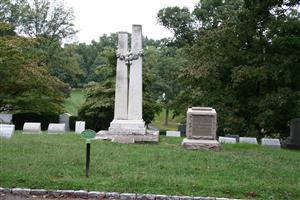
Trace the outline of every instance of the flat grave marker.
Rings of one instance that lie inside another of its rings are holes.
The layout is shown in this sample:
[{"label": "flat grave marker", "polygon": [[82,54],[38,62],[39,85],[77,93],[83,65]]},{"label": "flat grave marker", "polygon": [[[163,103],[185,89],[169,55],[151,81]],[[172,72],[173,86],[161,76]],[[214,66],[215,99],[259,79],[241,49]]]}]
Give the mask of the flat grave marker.
[{"label": "flat grave marker", "polygon": [[253,137],[240,137],[239,140],[241,143],[245,143],[258,144],[257,141],[257,139]]},{"label": "flat grave marker", "polygon": [[220,143],[231,144],[235,144],[237,142],[236,138],[226,137],[219,137],[219,141]]},{"label": "flat grave marker", "polygon": [[66,125],[63,123],[50,123],[48,127],[48,134],[56,134],[65,133],[66,129]]},{"label": "flat grave marker", "polygon": [[272,147],[281,148],[281,144],[279,139],[263,138],[262,137],[261,143],[262,145]]},{"label": "flat grave marker", "polygon": [[23,126],[23,134],[40,134],[41,132],[41,123],[31,122],[25,122]]},{"label": "flat grave marker", "polygon": [[181,137],[181,132],[179,131],[166,131],[166,136],[169,137]]},{"label": "flat grave marker", "polygon": [[15,125],[9,124],[0,124],[0,137],[3,137],[8,139],[12,137],[14,133],[15,129]]}]

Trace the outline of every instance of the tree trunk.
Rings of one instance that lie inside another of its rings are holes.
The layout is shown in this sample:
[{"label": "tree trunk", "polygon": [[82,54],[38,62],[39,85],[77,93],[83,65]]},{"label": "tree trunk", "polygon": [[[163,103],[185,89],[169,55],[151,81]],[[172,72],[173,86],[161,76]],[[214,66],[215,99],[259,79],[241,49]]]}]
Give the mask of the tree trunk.
[{"label": "tree trunk", "polygon": [[165,112],[165,121],[164,125],[167,126],[168,126],[168,121],[169,113],[169,109],[170,108],[166,107]]}]

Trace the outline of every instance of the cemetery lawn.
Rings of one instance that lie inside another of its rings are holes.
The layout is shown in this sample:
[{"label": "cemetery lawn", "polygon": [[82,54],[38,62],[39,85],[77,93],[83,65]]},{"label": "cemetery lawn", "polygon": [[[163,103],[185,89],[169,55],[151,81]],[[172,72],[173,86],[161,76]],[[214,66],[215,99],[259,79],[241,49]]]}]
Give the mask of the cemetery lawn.
[{"label": "cemetery lawn", "polygon": [[73,89],[71,92],[70,97],[66,99],[64,103],[65,111],[71,114],[72,115],[76,116],[78,114],[78,110],[82,103],[83,104],[85,100],[83,89],[79,89],[79,88],[77,89]]},{"label": "cemetery lawn", "polygon": [[60,135],[48,135],[44,133],[39,135],[23,135],[18,130],[10,140],[0,138],[0,187],[10,187],[56,189],[80,189],[113,192],[152,193],[156,194],[177,195],[209,196],[233,198],[276,199],[300,199],[300,151],[277,149],[248,144],[222,145],[222,149],[218,152],[208,151],[190,151],[182,149],[180,145],[182,138],[169,138],[162,136],[159,145],[140,144],[134,145],[117,144],[106,141],[93,141],[91,145],[91,178],[85,178],[85,141],[78,135],[71,133]]},{"label": "cemetery lawn", "polygon": [[182,120],[183,122],[185,118],[186,117],[178,116],[174,117],[176,118],[172,118],[173,114],[172,110],[169,111],[169,121],[168,125],[165,125],[165,109],[161,109],[163,110],[158,114],[155,117],[151,123],[153,125],[157,127],[161,130],[177,130],[178,126]]}]

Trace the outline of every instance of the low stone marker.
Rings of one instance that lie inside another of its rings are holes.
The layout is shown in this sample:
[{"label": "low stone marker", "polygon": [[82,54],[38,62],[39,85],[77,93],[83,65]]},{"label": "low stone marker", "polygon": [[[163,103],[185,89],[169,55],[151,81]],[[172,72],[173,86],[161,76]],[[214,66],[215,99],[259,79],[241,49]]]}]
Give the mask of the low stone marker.
[{"label": "low stone marker", "polygon": [[0,137],[3,137],[9,139],[7,138],[11,138],[14,133],[15,129],[15,125],[7,124],[0,124]]},{"label": "low stone marker", "polygon": [[235,134],[226,134],[225,137],[234,138],[235,138],[238,143],[239,141],[239,135]]},{"label": "low stone marker", "polygon": [[12,114],[0,113],[0,122],[8,123],[12,123]]},{"label": "low stone marker", "polygon": [[23,134],[40,134],[41,132],[41,123],[29,122],[25,122],[23,126]]},{"label": "low stone marker", "polygon": [[180,131],[166,131],[166,136],[171,137],[181,137],[181,135]]},{"label": "low stone marker", "polygon": [[262,137],[261,143],[262,145],[272,147],[281,148],[281,144],[279,139],[263,138]]},{"label": "low stone marker", "polygon": [[85,129],[85,121],[76,121],[75,126],[75,133],[77,133],[81,134]]},{"label": "low stone marker", "polygon": [[66,129],[66,125],[63,123],[50,123],[48,127],[48,134],[54,134],[61,133],[65,133]]},{"label": "low stone marker", "polygon": [[64,113],[60,115],[59,116],[59,123],[64,123],[65,125],[65,130],[68,131],[70,130],[69,125],[70,118],[72,115],[68,113]]},{"label": "low stone marker", "polygon": [[257,141],[257,139],[253,137],[240,137],[239,140],[241,143],[245,143],[258,144]]},{"label": "low stone marker", "polygon": [[227,137],[219,137],[219,142],[222,143],[231,144],[235,144],[236,143],[236,139],[235,138]]}]

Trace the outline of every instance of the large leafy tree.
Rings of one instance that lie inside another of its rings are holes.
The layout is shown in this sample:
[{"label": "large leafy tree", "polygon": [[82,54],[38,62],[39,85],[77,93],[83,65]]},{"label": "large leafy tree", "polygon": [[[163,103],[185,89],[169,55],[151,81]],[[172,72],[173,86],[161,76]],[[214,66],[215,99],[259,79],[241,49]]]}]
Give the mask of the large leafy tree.
[{"label": "large leafy tree", "polygon": [[75,48],[72,53],[70,47],[62,48],[62,40],[71,39],[76,32],[73,22],[74,16],[72,9],[65,7],[60,0],[56,0],[52,1],[48,0],[32,0],[28,1],[22,0],[0,0],[0,20],[15,26],[15,29],[18,34],[35,39],[34,47],[36,48],[35,54],[39,54],[40,60],[42,62],[47,66],[49,71],[52,75],[57,77],[61,80],[68,83],[72,86],[76,86],[83,73],[79,66],[79,60],[78,55],[75,54]]},{"label": "large leafy tree", "polygon": [[[299,89],[300,65],[299,60],[300,52],[299,33],[300,27],[299,12],[297,8],[299,1],[278,1],[274,0],[262,1],[247,0],[239,1],[206,0],[199,2],[191,14],[191,19],[200,26],[191,30],[196,32],[193,41],[185,44],[187,58],[189,63],[180,76],[184,86],[177,99],[178,111],[185,112],[188,106],[212,106],[218,110],[219,133],[236,133],[244,135],[255,135],[260,137],[280,132],[282,138],[288,134],[288,120],[299,115]],[[180,31],[175,23],[171,23],[175,31]],[[158,16],[161,18],[166,17],[172,21],[169,16]],[[166,20],[160,20],[163,25]]]},{"label": "large leafy tree", "polygon": [[0,64],[0,73],[1,77],[0,84],[0,111],[23,112],[36,112],[34,113],[47,112],[56,113],[62,111],[61,103],[66,96],[68,89],[67,85],[62,82],[57,78],[50,75],[47,68],[43,64],[37,54],[33,53],[36,51],[34,47],[36,40],[19,36],[14,32],[14,28],[10,24],[4,23],[0,23],[0,55],[1,59]]}]

